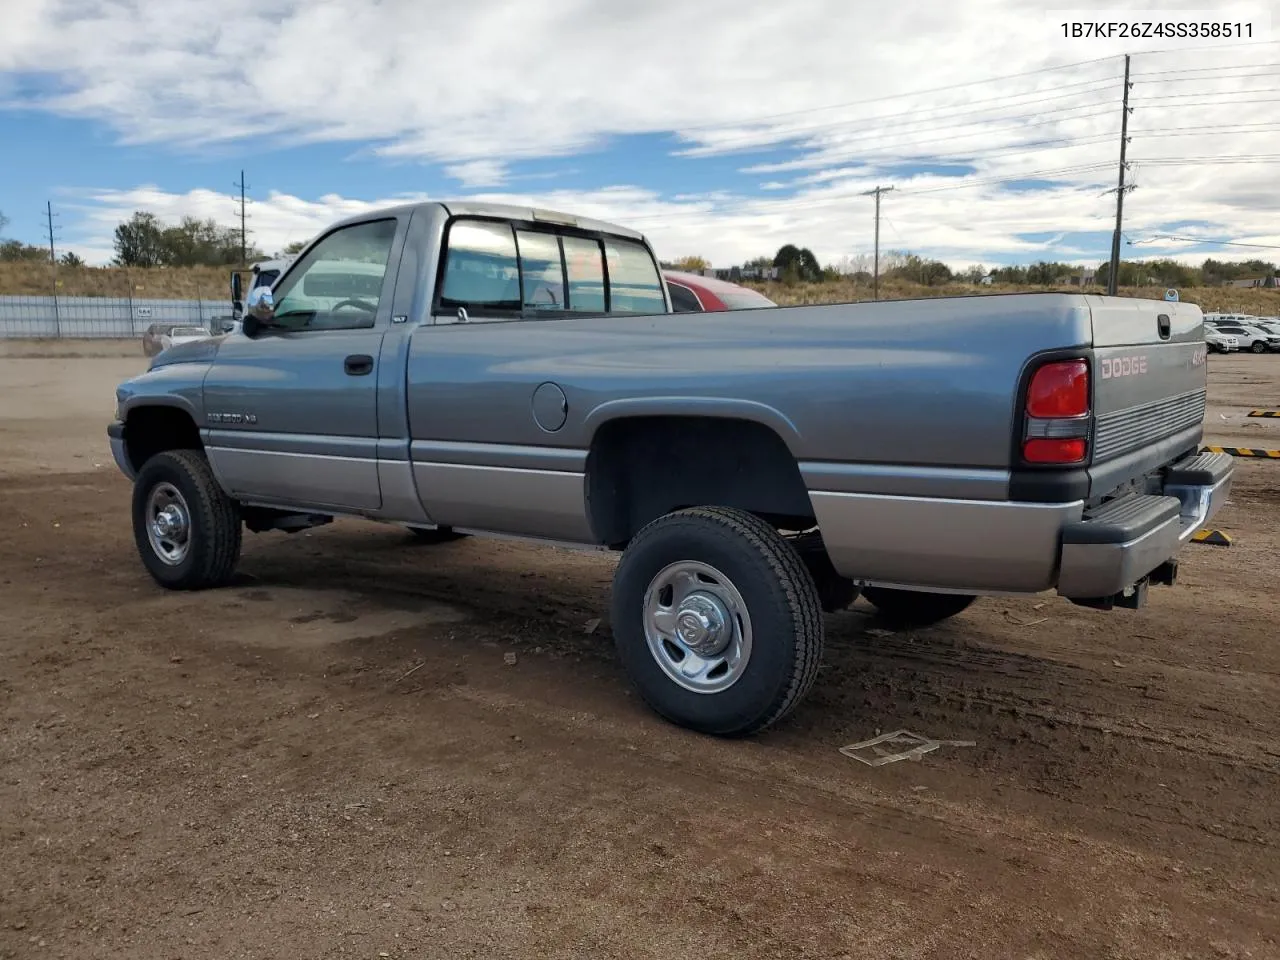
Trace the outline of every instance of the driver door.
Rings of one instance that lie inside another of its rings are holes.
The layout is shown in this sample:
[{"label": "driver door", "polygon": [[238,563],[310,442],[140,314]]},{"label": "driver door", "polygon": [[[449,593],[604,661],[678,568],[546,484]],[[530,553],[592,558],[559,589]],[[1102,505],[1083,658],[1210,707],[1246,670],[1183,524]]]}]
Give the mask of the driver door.
[{"label": "driver door", "polygon": [[274,287],[275,328],[244,337],[224,338],[203,386],[207,451],[213,468],[230,493],[245,501],[294,507],[332,508],[357,511],[378,509],[382,503],[377,464],[377,393],[380,346],[391,321],[392,290],[410,214],[347,223],[326,234],[292,265]]}]

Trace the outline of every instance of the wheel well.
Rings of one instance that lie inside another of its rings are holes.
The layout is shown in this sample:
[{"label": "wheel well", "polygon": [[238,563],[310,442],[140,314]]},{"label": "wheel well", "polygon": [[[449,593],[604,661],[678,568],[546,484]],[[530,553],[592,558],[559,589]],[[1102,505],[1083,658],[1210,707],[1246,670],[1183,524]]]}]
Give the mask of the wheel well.
[{"label": "wheel well", "polygon": [[753,421],[707,416],[658,416],[619,419],[604,424],[593,439],[586,464],[588,508],[592,529],[600,542],[619,549],[645,524],[669,512],[691,506],[725,506],[748,510],[782,529],[803,530],[815,525],[814,512],[797,464],[786,444],[771,428]]},{"label": "wheel well", "polygon": [[157,453],[173,449],[203,449],[199,431],[190,415],[180,409],[167,406],[147,406],[131,411],[127,417],[125,433],[126,451],[131,465],[136,472],[148,459]]}]

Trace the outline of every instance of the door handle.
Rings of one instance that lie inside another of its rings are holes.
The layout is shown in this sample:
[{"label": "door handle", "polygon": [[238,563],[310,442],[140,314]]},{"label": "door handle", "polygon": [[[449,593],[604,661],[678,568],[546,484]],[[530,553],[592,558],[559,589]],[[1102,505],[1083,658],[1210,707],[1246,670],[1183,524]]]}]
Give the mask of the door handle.
[{"label": "door handle", "polygon": [[369,355],[350,355],[345,358],[344,363],[344,370],[348,375],[359,376],[368,374],[373,370],[374,362],[373,357]]}]

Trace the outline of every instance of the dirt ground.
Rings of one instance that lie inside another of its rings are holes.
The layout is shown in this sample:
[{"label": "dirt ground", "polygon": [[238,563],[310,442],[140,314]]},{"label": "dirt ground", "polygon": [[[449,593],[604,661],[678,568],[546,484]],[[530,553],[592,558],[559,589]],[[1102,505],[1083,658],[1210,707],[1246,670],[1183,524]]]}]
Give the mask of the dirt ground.
[{"label": "dirt ground", "polygon": [[[882,631],[864,604],[829,618],[826,662],[812,695],[792,718],[755,740],[726,742],[690,734],[656,719],[626,687],[612,653],[606,612],[612,557],[477,539],[430,547],[391,527],[349,521],[300,535],[248,535],[238,584],[196,596],[161,591],[143,572],[130,535],[128,484],[112,466],[104,432],[116,382],[142,367],[142,356],[50,356],[0,358],[0,957],[303,958],[357,957],[794,958],[1280,958],[1280,604],[1276,581],[1280,526],[1280,462],[1240,460],[1233,498],[1217,524],[1238,538],[1231,548],[1188,545],[1178,587],[1155,589],[1144,611],[1091,612],[1052,597],[982,601],[949,624],[909,634]],[[1247,421],[1247,408],[1280,405],[1280,357],[1212,356],[1209,440],[1280,448],[1280,421]],[[839,746],[897,728],[976,743],[873,769],[840,755]]]}]

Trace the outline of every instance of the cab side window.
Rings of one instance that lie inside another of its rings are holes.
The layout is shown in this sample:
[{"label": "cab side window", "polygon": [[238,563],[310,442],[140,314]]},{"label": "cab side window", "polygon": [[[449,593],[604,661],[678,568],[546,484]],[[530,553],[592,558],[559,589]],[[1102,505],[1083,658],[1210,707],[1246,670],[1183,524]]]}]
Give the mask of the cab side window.
[{"label": "cab side window", "polygon": [[667,312],[661,280],[654,259],[643,245],[622,239],[612,238],[604,241],[610,293],[610,313],[659,314]]},{"label": "cab side window", "polygon": [[298,330],[371,328],[375,324],[384,278],[396,232],[397,222],[392,218],[351,225],[335,231],[319,242],[285,277],[275,298],[275,321],[291,329]]},{"label": "cab side window", "polygon": [[575,312],[604,313],[606,308],[605,295],[604,260],[600,242],[594,239],[565,235],[561,239],[567,270],[567,282],[569,298],[569,309]]},{"label": "cab side window", "polygon": [[620,238],[596,238],[545,227],[500,221],[459,218],[448,226],[436,311],[449,315],[465,308],[469,318],[514,319],[544,315],[549,318],[578,314],[661,314],[667,312],[662,283],[654,260],[647,246]]},{"label": "cab side window", "polygon": [[470,312],[496,312],[519,316],[522,302],[516,243],[512,226],[507,223],[460,219],[454,222],[447,231],[447,249],[440,298],[440,306],[448,312],[463,308]]},{"label": "cab side window", "polygon": [[562,311],[566,309],[567,294],[558,238],[554,234],[524,230],[517,230],[517,239],[520,262],[523,309],[530,311]]}]

